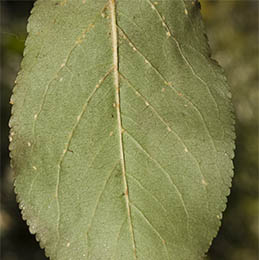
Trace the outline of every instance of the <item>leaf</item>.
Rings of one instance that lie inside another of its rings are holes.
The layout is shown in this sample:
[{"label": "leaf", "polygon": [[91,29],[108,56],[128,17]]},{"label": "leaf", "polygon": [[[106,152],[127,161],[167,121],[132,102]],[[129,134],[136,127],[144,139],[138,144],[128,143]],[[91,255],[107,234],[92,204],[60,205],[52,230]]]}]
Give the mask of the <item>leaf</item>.
[{"label": "leaf", "polygon": [[28,36],[21,71],[18,76],[11,100],[13,105],[11,121],[10,146],[12,163],[15,173],[15,189],[23,217],[51,260],[107,259],[140,260],[202,259],[212,240],[217,233],[231,183],[234,140],[232,109],[229,90],[222,69],[211,59],[198,6],[191,1],[151,0],[108,0],[61,0],[38,0],[33,8],[28,27]]}]

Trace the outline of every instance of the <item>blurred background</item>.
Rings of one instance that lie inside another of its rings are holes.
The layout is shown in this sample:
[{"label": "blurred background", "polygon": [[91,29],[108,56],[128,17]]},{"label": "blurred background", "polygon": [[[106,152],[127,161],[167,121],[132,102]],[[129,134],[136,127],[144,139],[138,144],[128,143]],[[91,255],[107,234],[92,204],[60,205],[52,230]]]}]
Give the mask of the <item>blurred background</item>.
[{"label": "blurred background", "polygon": [[[208,253],[207,260],[259,260],[259,249],[258,238],[259,234],[258,171],[258,139],[259,83],[258,79],[259,67],[258,52],[259,42],[258,21],[259,0],[201,0],[201,7],[213,56],[225,70],[228,79],[231,87],[236,116],[236,130],[237,134],[236,145],[236,155],[234,160],[235,170],[231,194],[228,199],[228,206],[225,212],[221,228]],[[12,187],[13,175],[9,165],[8,148],[8,122],[10,114],[10,106],[9,101],[11,93],[21,60],[26,36],[26,23],[34,1],[8,1],[0,0],[1,8],[1,25],[0,29],[1,45],[0,81],[1,115],[1,148],[0,179],[1,183],[0,232],[0,260],[45,260],[44,251],[40,249],[34,237],[30,234],[26,225],[22,219],[16,202]]]}]

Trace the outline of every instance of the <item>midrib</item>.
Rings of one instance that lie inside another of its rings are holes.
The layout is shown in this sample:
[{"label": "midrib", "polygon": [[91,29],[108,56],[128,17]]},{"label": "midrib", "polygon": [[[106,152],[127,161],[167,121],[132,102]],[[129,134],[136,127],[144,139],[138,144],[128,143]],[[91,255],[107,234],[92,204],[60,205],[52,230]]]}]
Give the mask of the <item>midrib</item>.
[{"label": "midrib", "polygon": [[116,9],[116,0],[109,0],[110,9],[111,15],[111,23],[112,35],[111,33],[112,41],[113,58],[114,72],[114,83],[116,96],[116,106],[117,114],[118,128],[119,136],[120,158],[122,171],[122,175],[124,186],[124,194],[126,205],[128,217],[129,227],[131,235],[133,249],[134,259],[137,259],[136,254],[136,247],[135,243],[134,232],[132,222],[130,202],[129,200],[128,185],[126,174],[125,159],[122,134],[123,134],[124,129],[123,131],[121,116],[120,103],[120,95],[119,72],[119,68],[118,45],[118,34],[117,30]]}]

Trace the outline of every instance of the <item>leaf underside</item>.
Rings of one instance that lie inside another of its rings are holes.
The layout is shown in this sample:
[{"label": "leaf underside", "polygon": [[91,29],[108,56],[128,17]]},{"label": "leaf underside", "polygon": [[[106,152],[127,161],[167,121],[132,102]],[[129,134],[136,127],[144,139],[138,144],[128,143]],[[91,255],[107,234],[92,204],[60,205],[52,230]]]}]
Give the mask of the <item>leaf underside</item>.
[{"label": "leaf underside", "polygon": [[234,135],[230,94],[222,69],[211,59],[198,6],[195,2],[179,0],[97,0],[37,0],[28,23],[28,35],[21,71],[18,76],[11,100],[12,108],[10,143],[12,163],[15,173],[15,191],[24,218],[51,260],[107,259],[112,260],[197,260],[203,257],[217,232],[231,184]]}]

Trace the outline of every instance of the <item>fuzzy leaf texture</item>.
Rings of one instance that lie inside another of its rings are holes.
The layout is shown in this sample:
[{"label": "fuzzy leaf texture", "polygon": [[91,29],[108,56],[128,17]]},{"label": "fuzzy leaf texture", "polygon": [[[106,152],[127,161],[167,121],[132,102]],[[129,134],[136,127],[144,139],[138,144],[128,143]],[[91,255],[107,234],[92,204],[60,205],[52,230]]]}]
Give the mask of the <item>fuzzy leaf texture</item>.
[{"label": "fuzzy leaf texture", "polygon": [[51,260],[195,260],[203,258],[218,230],[229,192],[233,171],[234,130],[229,88],[222,70],[211,58],[198,4],[190,1],[177,0],[38,0],[33,8],[28,25],[28,36],[21,67],[11,99],[12,107],[10,145],[12,164],[15,174],[15,190],[23,217]]}]

